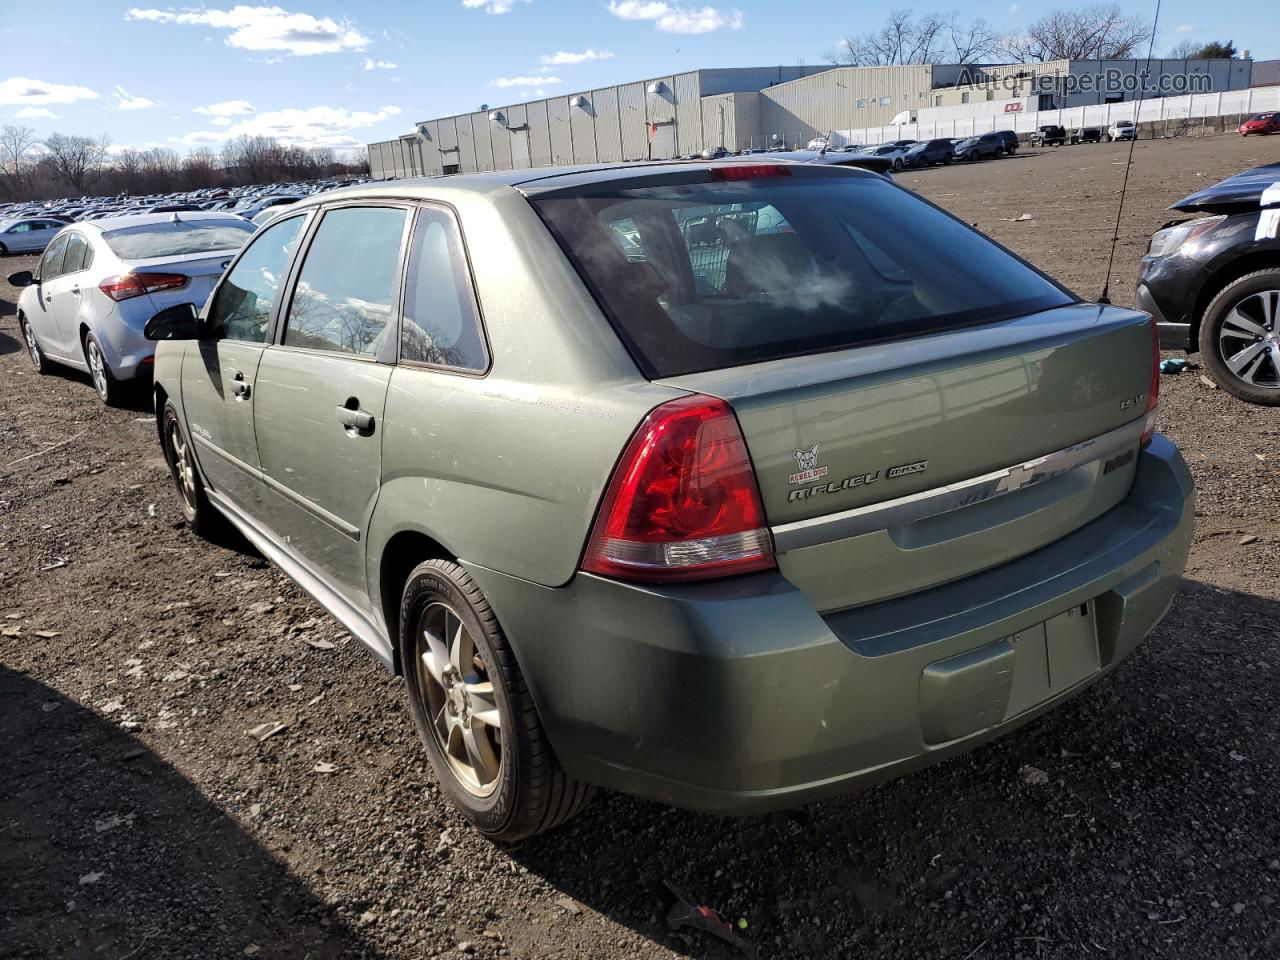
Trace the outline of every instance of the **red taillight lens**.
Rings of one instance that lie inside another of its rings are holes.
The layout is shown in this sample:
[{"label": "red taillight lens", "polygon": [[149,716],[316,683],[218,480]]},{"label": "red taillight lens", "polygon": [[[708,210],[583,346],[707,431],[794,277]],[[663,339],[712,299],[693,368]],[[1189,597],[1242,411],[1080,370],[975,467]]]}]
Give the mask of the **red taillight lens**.
[{"label": "red taillight lens", "polygon": [[1159,390],[1160,390],[1160,366],[1161,362],[1160,335],[1155,317],[1149,317],[1152,337],[1152,365],[1146,407],[1146,421],[1141,441],[1142,448],[1146,446],[1152,441],[1156,426]]},{"label": "red taillight lens", "polygon": [[186,284],[189,278],[185,275],[166,273],[148,273],[144,272],[112,276],[105,279],[98,285],[100,290],[113,300],[118,302],[145,294],[163,290],[180,288]]},{"label": "red taillight lens", "polygon": [[650,412],[624,451],[604,498],[583,562],[583,570],[621,579],[652,581],[679,581],[703,579],[774,568],[773,550],[752,465],[736,417],[723,400],[696,395],[663,404]]},{"label": "red taillight lens", "polygon": [[734,181],[774,177],[791,177],[791,172],[783,163],[772,164],[729,164],[717,166],[711,169],[711,181]]}]

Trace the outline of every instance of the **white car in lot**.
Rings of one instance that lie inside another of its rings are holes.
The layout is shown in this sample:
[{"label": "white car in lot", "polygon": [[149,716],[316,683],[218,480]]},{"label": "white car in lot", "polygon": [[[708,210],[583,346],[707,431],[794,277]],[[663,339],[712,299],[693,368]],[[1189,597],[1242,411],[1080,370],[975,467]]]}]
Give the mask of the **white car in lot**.
[{"label": "white car in lot", "polygon": [[34,217],[24,217],[0,222],[0,255],[40,252],[67,225],[67,221],[52,218]]},{"label": "white car in lot", "polygon": [[9,283],[24,288],[18,303],[17,318],[31,361],[39,372],[46,372],[50,363],[58,363],[89,373],[102,400],[109,405],[120,401],[125,382],[150,372],[155,346],[143,336],[144,323],[158,311],[179,303],[203,303],[232,257],[253,234],[255,225],[238,216],[200,212],[138,215],[100,219],[64,227],[49,244],[36,269],[10,275]]},{"label": "white car in lot", "polygon": [[1107,138],[1109,141],[1132,140],[1136,139],[1136,127],[1133,121],[1127,120],[1120,120],[1111,124],[1107,131]]}]

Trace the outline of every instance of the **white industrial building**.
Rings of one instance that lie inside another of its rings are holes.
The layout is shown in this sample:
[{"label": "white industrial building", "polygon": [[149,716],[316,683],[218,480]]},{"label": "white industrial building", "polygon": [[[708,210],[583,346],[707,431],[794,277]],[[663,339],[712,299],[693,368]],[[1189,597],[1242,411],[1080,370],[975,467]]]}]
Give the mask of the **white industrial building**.
[{"label": "white industrial building", "polygon": [[1120,103],[1137,99],[1240,90],[1250,87],[1252,61],[1236,59],[1200,60],[1152,60],[1149,72],[1143,60],[1087,61],[981,65],[933,64],[882,67],[804,66],[697,70],[424,121],[402,138],[369,144],[371,173],[379,178],[445,174],[578,163],[670,159],[722,146],[729,150],[803,144],[816,135],[908,123],[922,125],[943,119],[990,117]]}]

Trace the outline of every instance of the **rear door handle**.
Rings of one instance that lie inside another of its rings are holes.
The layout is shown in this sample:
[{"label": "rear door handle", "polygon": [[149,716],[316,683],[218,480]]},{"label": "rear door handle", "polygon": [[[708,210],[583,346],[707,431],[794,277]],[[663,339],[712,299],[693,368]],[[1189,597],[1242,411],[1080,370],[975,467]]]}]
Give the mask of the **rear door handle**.
[{"label": "rear door handle", "polygon": [[231,378],[233,392],[236,398],[240,400],[246,399],[251,394],[251,386],[245,379],[243,372],[233,369],[228,369],[228,373]]},{"label": "rear door handle", "polygon": [[349,434],[357,434],[366,435],[372,432],[374,425],[374,418],[372,414],[359,408],[359,402],[357,398],[350,398],[345,405],[336,407],[336,416],[338,421]]}]

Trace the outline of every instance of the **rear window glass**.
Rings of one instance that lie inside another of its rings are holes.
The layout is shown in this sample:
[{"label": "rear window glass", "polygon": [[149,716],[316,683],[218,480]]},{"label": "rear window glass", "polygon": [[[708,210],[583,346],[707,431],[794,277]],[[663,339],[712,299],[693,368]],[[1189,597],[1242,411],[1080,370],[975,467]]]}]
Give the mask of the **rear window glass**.
[{"label": "rear window glass", "polygon": [[204,253],[223,250],[236,250],[245,244],[256,228],[247,221],[219,220],[215,221],[169,221],[122,228],[104,233],[104,241],[120,259],[130,260]]},{"label": "rear window glass", "polygon": [[645,373],[651,377],[673,376],[939,331],[962,325],[999,321],[1072,302],[1071,296],[975,231],[879,177],[798,176],[597,191],[581,196],[555,195],[533,201]]}]

